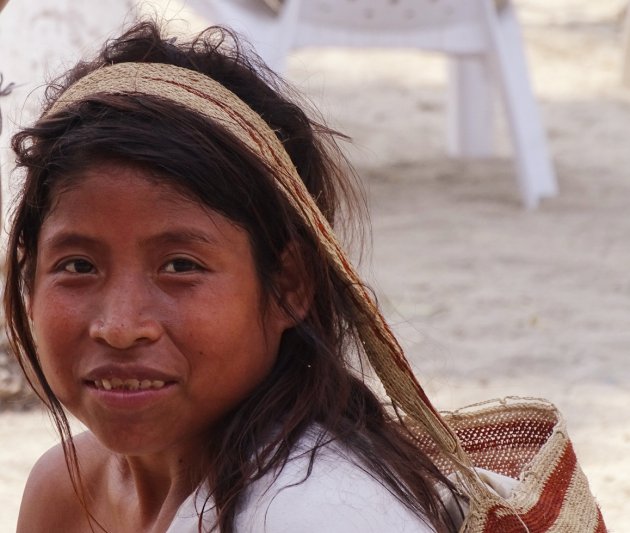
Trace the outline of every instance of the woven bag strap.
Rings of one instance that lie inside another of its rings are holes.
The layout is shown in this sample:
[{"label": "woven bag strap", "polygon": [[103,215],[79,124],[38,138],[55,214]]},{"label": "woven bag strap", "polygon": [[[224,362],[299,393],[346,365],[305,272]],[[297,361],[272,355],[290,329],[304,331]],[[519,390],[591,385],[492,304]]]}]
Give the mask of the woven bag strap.
[{"label": "woven bag strap", "polygon": [[269,167],[275,175],[279,189],[326,251],[332,269],[349,291],[359,335],[368,358],[389,397],[404,413],[421,426],[449,459],[468,470],[471,464],[453,431],[432,405],[416,378],[400,346],[369,293],[339,244],[330,226],[306,188],[283,145],[265,121],[237,96],[215,80],[197,72],[171,65],[151,63],[120,63],[101,68],[83,77],[64,92],[44,115],[48,117],[101,94],[141,94],[170,100],[219,124],[239,139]]}]

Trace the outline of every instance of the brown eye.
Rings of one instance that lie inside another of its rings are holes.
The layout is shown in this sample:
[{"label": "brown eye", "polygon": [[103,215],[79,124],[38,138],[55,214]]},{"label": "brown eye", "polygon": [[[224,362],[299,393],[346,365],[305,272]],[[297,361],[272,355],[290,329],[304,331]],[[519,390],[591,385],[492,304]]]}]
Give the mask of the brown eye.
[{"label": "brown eye", "polygon": [[182,273],[200,270],[201,268],[198,264],[191,260],[183,258],[178,258],[168,262],[164,267],[164,271],[168,273]]},{"label": "brown eye", "polygon": [[63,266],[63,270],[67,272],[78,274],[88,274],[94,272],[94,266],[89,262],[85,260],[81,259],[76,259],[66,262]]}]

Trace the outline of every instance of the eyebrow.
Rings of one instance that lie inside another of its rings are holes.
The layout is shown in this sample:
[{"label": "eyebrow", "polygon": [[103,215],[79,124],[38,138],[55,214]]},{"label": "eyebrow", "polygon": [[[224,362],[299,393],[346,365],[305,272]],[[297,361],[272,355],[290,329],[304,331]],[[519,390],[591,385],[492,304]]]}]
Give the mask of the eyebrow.
[{"label": "eyebrow", "polygon": [[[142,243],[150,246],[188,244],[192,242],[215,247],[219,241],[203,232],[186,229],[177,229],[163,232],[145,239]],[[96,248],[103,247],[102,242],[95,238],[78,233],[65,231],[56,234],[44,240],[43,243],[54,250],[77,247]]]},{"label": "eyebrow", "polygon": [[217,246],[218,240],[209,235],[204,232],[196,231],[188,229],[176,229],[174,230],[166,231],[150,237],[144,240],[143,242],[150,245],[171,245],[195,243],[212,246]]},{"label": "eyebrow", "polygon": [[75,247],[86,247],[95,248],[101,246],[98,240],[88,236],[72,232],[60,232],[44,240],[42,243],[54,249],[59,249]]}]

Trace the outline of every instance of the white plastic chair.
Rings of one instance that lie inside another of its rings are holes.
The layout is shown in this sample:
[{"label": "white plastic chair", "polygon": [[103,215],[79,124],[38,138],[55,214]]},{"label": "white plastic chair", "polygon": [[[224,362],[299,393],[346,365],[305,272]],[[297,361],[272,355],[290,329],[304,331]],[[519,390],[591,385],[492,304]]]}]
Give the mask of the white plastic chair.
[{"label": "white plastic chair", "polygon": [[[450,60],[450,76],[448,106],[448,147],[450,155],[462,157],[487,157],[493,154],[493,89],[500,88],[515,150],[518,182],[523,204],[528,208],[535,208],[541,198],[557,194],[556,178],[550,161],[545,136],[529,79],[520,30],[514,8],[509,0],[284,0],[283,6],[276,15],[260,0],[210,0],[211,19],[246,35],[263,59],[276,71],[283,72],[288,54],[291,50],[309,46],[372,47],[407,47],[446,53]],[[198,8],[203,9],[204,0],[197,0]]]}]

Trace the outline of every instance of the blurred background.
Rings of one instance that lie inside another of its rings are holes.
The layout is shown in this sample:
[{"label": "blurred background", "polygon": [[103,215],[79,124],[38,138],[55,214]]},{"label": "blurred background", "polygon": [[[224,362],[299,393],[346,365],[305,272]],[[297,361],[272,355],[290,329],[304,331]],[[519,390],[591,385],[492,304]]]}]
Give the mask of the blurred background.
[{"label": "blurred background", "polygon": [[[545,397],[557,404],[565,415],[579,457],[611,531],[630,531],[630,414],[630,90],[622,81],[628,0],[513,0],[521,24],[529,72],[559,189],[557,196],[542,200],[537,209],[524,209],[518,187],[510,131],[496,93],[496,155],[476,159],[450,157],[447,142],[448,65],[443,55],[411,49],[347,48],[309,48],[289,53],[285,75],[318,109],[330,125],[352,137],[344,146],[364,185],[371,212],[372,240],[361,267],[403,343],[428,393],[439,408],[449,409],[491,398],[513,395]],[[139,16],[149,14],[170,22],[171,32],[189,34],[214,22],[204,0],[133,1],[11,0],[0,14],[0,94],[3,130],[0,139],[3,215],[7,213],[19,180],[9,147],[10,134],[33,120],[41,103],[42,85]],[[35,407],[4,346],[0,353],[0,531],[13,531],[25,478],[35,459],[56,440],[45,415]]]}]

